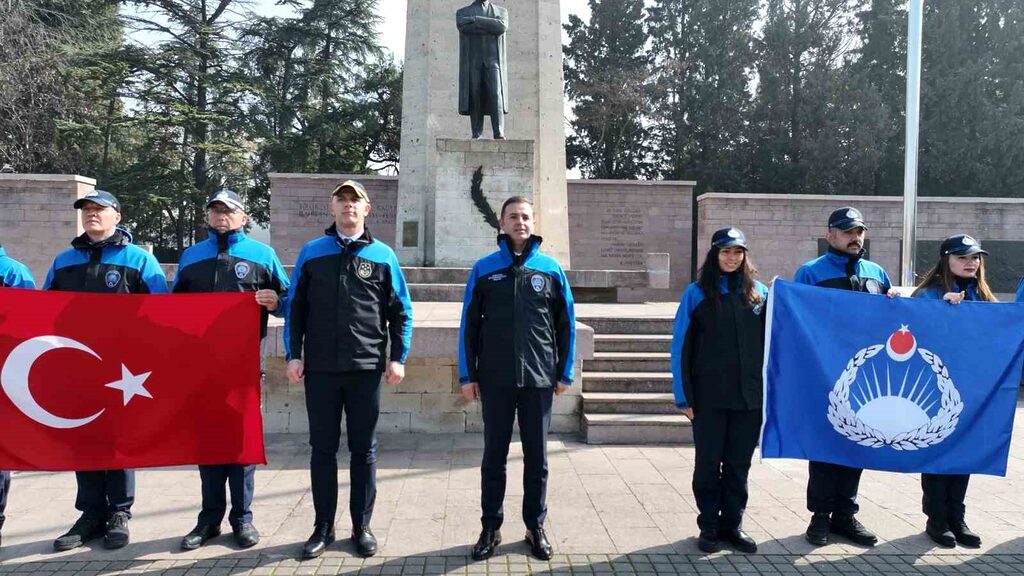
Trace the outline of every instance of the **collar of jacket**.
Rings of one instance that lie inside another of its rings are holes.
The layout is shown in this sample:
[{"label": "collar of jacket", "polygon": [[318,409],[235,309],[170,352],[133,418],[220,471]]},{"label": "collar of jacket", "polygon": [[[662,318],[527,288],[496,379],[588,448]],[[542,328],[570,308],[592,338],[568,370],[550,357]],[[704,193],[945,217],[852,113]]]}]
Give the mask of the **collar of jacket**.
[{"label": "collar of jacket", "polygon": [[[362,235],[353,241],[353,244],[360,246],[365,246],[375,242],[368,228],[364,227],[364,231]],[[339,237],[336,223],[334,223],[325,230],[324,235],[334,238],[338,245],[343,247],[340,237]]]},{"label": "collar of jacket", "polygon": [[851,254],[837,250],[830,245],[826,254],[826,258],[838,266],[843,267],[846,275],[851,276],[856,275],[857,264],[863,257],[866,252],[862,249],[856,254]]},{"label": "collar of jacket", "polygon": [[741,284],[741,272],[739,270],[729,273],[722,273],[720,279],[720,294],[727,294],[731,292],[738,292]]},{"label": "collar of jacket", "polygon": [[133,239],[130,233],[126,230],[122,228],[115,228],[114,233],[109,237],[98,242],[92,242],[85,233],[73,239],[71,244],[74,249],[85,250],[101,249],[109,246],[122,247],[131,244]]},{"label": "collar of jacket", "polygon": [[244,231],[240,228],[221,233],[212,228],[208,228],[208,240],[216,243],[219,248],[226,248],[234,245],[240,242],[246,238]]},{"label": "collar of jacket", "polygon": [[[510,237],[503,233],[498,235],[497,240],[500,252],[507,261],[514,263],[517,257],[512,250],[512,245]],[[521,263],[527,260],[538,251],[540,246],[543,241],[542,237],[535,235],[531,235],[527,240],[522,254],[519,261]]]},{"label": "collar of jacket", "polygon": [[954,288],[955,291],[964,291],[967,295],[967,299],[972,301],[979,300],[979,295],[977,289],[978,282],[976,278],[956,278]]}]

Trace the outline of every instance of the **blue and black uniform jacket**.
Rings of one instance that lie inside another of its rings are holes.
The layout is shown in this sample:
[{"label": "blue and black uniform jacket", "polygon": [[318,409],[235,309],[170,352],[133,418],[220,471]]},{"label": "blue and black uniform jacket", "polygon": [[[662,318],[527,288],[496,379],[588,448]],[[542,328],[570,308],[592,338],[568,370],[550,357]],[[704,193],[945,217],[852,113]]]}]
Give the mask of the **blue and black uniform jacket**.
[{"label": "blue and black uniform jacket", "polygon": [[691,283],[683,293],[674,321],[671,354],[674,400],[678,408],[706,408],[752,410],[760,410],[762,406],[762,374],[764,350],[767,286],[755,280],[755,288],[761,300],[749,305],[741,295],[740,274],[722,274],[718,302],[708,299],[698,283]]},{"label": "blue and black uniform jacket", "polygon": [[925,299],[942,300],[946,292],[965,292],[964,301],[981,301],[977,288],[977,281],[974,279],[960,279],[958,278],[952,290],[947,291],[941,283],[933,283],[926,287],[915,292],[912,296]]},{"label": "blue and black uniform jacket", "polygon": [[7,287],[31,289],[35,289],[36,287],[33,275],[26,265],[8,256],[4,248],[0,246],[0,287]]},{"label": "blue and black uniform jacket", "polygon": [[[302,248],[294,268],[286,304],[285,344],[288,360],[303,359],[305,371],[324,372],[342,372],[383,369],[387,358],[404,364],[410,348],[412,332],[412,306],[408,289],[396,255],[390,247],[374,239],[368,231],[345,247],[337,233],[336,225],[332,225],[323,236],[308,243]],[[386,348],[390,337],[390,355]]]},{"label": "blue and black uniform jacket", "polygon": [[873,262],[862,258],[862,254],[852,255],[837,251],[830,247],[827,253],[802,265],[793,276],[795,282],[817,286],[878,294],[885,294],[892,286],[890,279],[883,269]]},{"label": "blue and black uniform jacket", "polygon": [[[222,233],[210,229],[208,238],[185,250],[182,255],[172,289],[176,293],[233,292],[253,292],[265,289],[274,290],[279,296],[279,304],[272,314],[278,317],[284,317],[285,301],[289,284],[286,273],[273,248],[267,245],[249,238],[240,229]],[[260,337],[266,336],[268,316],[267,310],[261,307]]]},{"label": "blue and black uniform jacket", "polygon": [[131,234],[122,229],[117,229],[112,236],[99,242],[93,242],[84,234],[75,238],[71,243],[72,247],[57,255],[47,275],[43,288],[49,290],[103,293],[128,293],[139,294],[168,292],[167,280],[156,259],[152,254],[133,244]]},{"label": "blue and black uniform jacket", "polygon": [[503,234],[498,237],[499,250],[475,262],[467,280],[459,336],[459,379],[461,384],[477,382],[482,386],[546,388],[561,383],[571,385],[574,377],[575,333],[574,300],[564,272],[555,259],[539,251],[542,239],[531,235],[522,254],[513,254],[508,236]]}]

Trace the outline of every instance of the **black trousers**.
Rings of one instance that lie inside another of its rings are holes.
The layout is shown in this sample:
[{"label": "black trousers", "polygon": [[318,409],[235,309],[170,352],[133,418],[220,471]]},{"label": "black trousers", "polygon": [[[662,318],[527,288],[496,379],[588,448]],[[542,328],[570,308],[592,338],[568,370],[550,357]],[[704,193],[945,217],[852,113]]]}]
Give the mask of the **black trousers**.
[{"label": "black trousers", "polygon": [[483,115],[490,115],[493,136],[497,138],[503,136],[504,120],[500,70],[496,65],[491,66],[484,64],[478,67],[473,65],[470,70],[470,84],[469,91],[471,102],[471,128],[473,139],[482,136],[483,126]]},{"label": "black trousers", "polygon": [[7,503],[7,499],[10,488],[11,478],[11,473],[8,471],[0,471],[0,528],[2,528],[5,521],[5,511]]},{"label": "black trousers", "polygon": [[338,472],[337,455],[340,445],[340,429],[343,412],[345,416],[348,449],[350,453],[350,514],[353,527],[368,527],[373,512],[376,494],[376,427],[379,415],[381,370],[336,373],[306,373],[305,378],[305,394],[310,436],[309,441],[312,451],[310,465],[312,491],[315,511],[315,522],[334,525],[338,496]]},{"label": "black trousers", "polygon": [[202,508],[197,519],[200,524],[220,525],[227,511],[227,497],[225,483],[230,488],[231,504],[229,522],[234,528],[242,523],[252,522],[253,516],[251,510],[254,488],[255,465],[228,464],[224,465],[199,465],[202,495]]},{"label": "black trousers", "polygon": [[125,512],[131,517],[131,510],[135,497],[135,474],[133,469],[121,470],[91,471],[76,472],[77,492],[75,508],[85,513],[106,518],[117,512]]},{"label": "black trousers", "polygon": [[835,464],[810,461],[809,466],[809,477],[807,489],[807,508],[813,513],[835,513],[847,515],[856,514],[859,510],[857,499],[859,483],[863,470]]},{"label": "black trousers", "polygon": [[969,482],[970,475],[949,475],[921,474],[921,481],[923,496],[923,511],[931,520],[941,523],[949,523],[962,522],[965,517],[965,506],[964,502]]},{"label": "black trousers", "polygon": [[761,410],[736,410],[709,408],[702,408],[695,411],[693,430],[695,445],[695,463],[692,486],[699,512],[697,523],[700,530],[730,530],[740,528],[748,497],[747,483],[752,456],[758,440],[762,418]]},{"label": "black trousers", "polygon": [[503,524],[503,506],[507,477],[507,457],[517,413],[524,458],[524,494],[522,508],[523,521],[528,529],[542,528],[546,515],[546,490],[548,473],[546,448],[554,388],[530,388],[490,387],[480,384],[480,396],[484,429],[484,453],[481,468],[481,520],[484,527],[498,529]]}]

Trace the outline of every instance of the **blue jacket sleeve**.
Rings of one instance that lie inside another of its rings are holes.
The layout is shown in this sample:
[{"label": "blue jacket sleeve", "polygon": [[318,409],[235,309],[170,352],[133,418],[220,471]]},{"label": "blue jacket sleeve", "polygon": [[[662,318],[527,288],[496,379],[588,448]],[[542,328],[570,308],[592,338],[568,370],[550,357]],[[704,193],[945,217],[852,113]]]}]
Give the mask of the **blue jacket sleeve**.
[{"label": "blue jacket sleeve", "polygon": [[276,309],[269,314],[279,318],[284,318],[287,307],[287,299],[289,292],[290,283],[286,272],[275,251],[271,248],[270,255],[271,259],[270,266],[274,286],[271,288],[277,292],[279,299],[278,305]]},{"label": "blue jacket sleeve", "polygon": [[302,359],[302,349],[304,338],[308,304],[305,292],[306,292],[305,279],[302,274],[303,267],[307,258],[307,248],[303,247],[294,266],[288,293],[285,300],[285,324],[283,335],[287,361]]},{"label": "blue jacket sleeve", "polygon": [[169,292],[166,277],[154,255],[147,253],[141,270],[140,271],[143,281],[151,294],[161,294]]},{"label": "blue jacket sleeve", "polygon": [[556,308],[555,327],[557,342],[557,351],[559,382],[566,385],[572,385],[574,377],[574,366],[576,347],[576,322],[573,296],[566,276],[563,270],[559,266],[558,271],[558,277],[561,287],[559,306]]},{"label": "blue jacket sleeve", "polygon": [[1015,297],[1015,302],[1024,302],[1024,278],[1022,278],[1018,286]]},{"label": "blue jacket sleeve", "polygon": [[675,403],[678,408],[687,408],[691,406],[691,399],[687,398],[685,390],[690,386],[689,374],[686,374],[684,369],[689,363],[684,361],[684,355],[689,348],[685,345],[691,329],[692,314],[698,305],[703,299],[703,294],[700,288],[696,283],[691,283],[683,293],[678,307],[673,326],[673,334],[671,352],[671,368],[673,376],[673,391]]},{"label": "blue jacket sleeve", "polygon": [[800,266],[795,273],[793,278],[793,282],[810,285],[815,285],[816,283],[808,266]]},{"label": "blue jacket sleeve", "polygon": [[466,284],[463,301],[463,308],[460,323],[460,327],[458,340],[459,381],[463,386],[477,381],[476,369],[477,357],[476,344],[478,340],[480,321],[479,303],[476,296],[476,286],[477,268],[475,265],[470,272]]},{"label": "blue jacket sleeve", "polygon": [[55,274],[55,268],[56,260],[49,269],[43,285],[43,290],[50,290],[53,286],[53,282]]},{"label": "blue jacket sleeve", "polygon": [[410,350],[413,327],[413,312],[410,294],[397,257],[391,253],[389,266],[391,279],[391,293],[387,308],[388,327],[391,343],[390,360],[404,364]]},{"label": "blue jacket sleeve", "polygon": [[31,271],[25,265],[15,265],[10,268],[4,280],[4,284],[9,287],[29,289],[35,289],[36,285]]}]

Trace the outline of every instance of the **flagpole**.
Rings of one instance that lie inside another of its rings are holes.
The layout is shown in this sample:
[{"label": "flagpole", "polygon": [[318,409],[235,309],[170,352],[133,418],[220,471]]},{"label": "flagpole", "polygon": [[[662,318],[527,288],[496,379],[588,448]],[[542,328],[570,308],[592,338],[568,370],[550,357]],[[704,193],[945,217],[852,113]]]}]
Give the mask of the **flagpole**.
[{"label": "flagpole", "polygon": [[921,63],[923,15],[924,0],[910,0],[908,26],[907,59],[906,124],[903,224],[900,276],[902,286],[911,286],[916,284],[914,270],[916,245],[917,197],[917,185],[919,134]]}]

